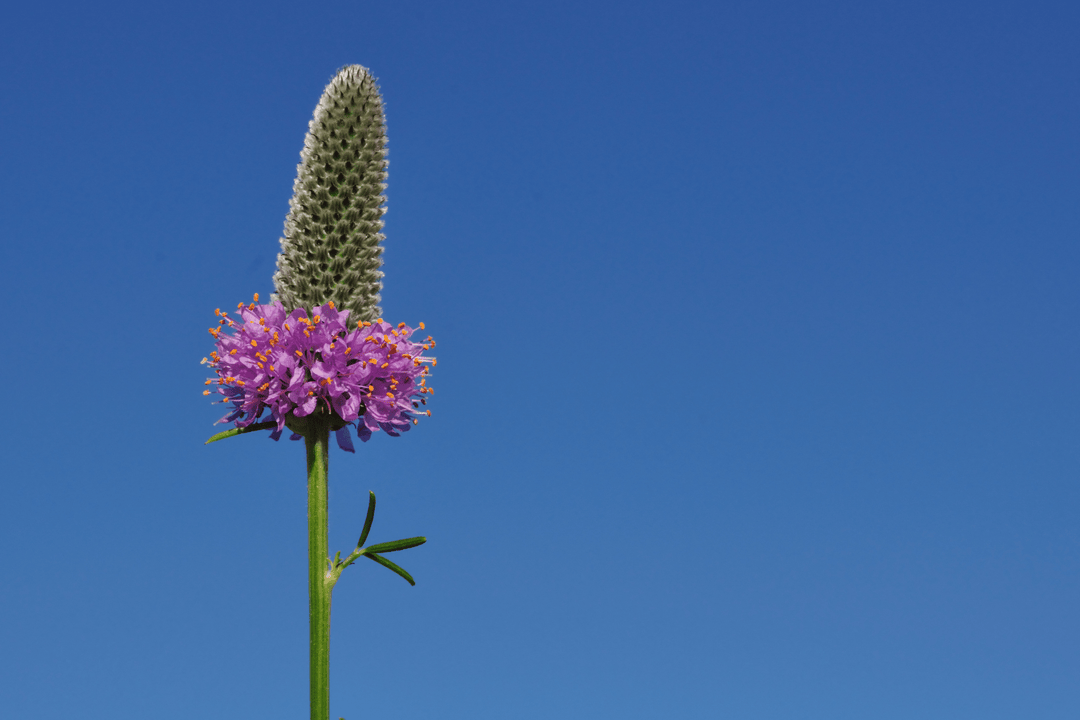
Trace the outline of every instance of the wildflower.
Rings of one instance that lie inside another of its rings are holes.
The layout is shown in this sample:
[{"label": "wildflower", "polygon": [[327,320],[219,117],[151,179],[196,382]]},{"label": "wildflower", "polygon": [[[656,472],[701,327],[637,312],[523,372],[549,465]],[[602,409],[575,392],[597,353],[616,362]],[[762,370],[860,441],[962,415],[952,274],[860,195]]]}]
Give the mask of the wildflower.
[{"label": "wildflower", "polygon": [[275,292],[286,308],[313,307],[333,299],[341,309],[351,310],[349,326],[380,317],[379,301],[382,288],[383,219],[388,166],[385,116],[377,82],[366,68],[356,65],[343,68],[327,86],[315,110],[304,143],[274,276]]},{"label": "wildflower", "polygon": [[311,316],[301,307],[288,314],[280,303],[239,305],[234,318],[222,311],[223,324],[211,329],[217,347],[206,362],[218,376],[207,380],[232,408],[219,422],[233,422],[238,428],[248,427],[267,414],[276,425],[270,436],[278,440],[289,419],[304,418],[321,408],[341,422],[336,438],[344,450],[353,450],[345,425],[355,425],[358,437],[365,442],[379,429],[395,437],[431,411],[420,411],[431,391],[426,380],[435,358],[424,356],[425,344],[409,341],[414,329],[402,323],[396,327],[384,321],[362,322],[350,331],[347,325],[349,310],[338,310],[332,302],[313,308]]}]

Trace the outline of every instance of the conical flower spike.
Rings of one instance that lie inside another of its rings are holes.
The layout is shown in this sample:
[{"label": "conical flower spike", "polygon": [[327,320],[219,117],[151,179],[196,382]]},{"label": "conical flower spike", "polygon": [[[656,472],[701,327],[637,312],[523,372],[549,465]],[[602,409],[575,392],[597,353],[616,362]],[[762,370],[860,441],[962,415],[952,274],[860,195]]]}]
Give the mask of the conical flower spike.
[{"label": "conical flower spike", "polygon": [[340,309],[349,309],[348,325],[355,328],[359,321],[372,321],[381,316],[379,304],[382,285],[382,233],[387,171],[385,122],[381,97],[375,79],[366,68],[354,64],[341,69],[326,88],[310,122],[301,157],[274,277],[276,293],[287,313],[299,307],[309,311],[331,301]]}]

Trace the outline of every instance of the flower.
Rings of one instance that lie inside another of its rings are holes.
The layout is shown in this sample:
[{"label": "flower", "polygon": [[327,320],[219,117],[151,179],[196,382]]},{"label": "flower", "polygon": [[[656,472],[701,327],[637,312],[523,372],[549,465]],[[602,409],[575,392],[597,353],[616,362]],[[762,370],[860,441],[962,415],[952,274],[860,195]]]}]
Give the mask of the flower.
[{"label": "flower", "polygon": [[312,116],[301,154],[285,224],[274,282],[276,295],[287,308],[311,308],[333,300],[341,310],[351,310],[350,327],[381,316],[379,305],[382,284],[385,196],[388,169],[386,127],[382,101],[377,82],[368,69],[358,65],[342,67],[326,87]]},{"label": "flower", "polygon": [[430,336],[419,344],[409,339],[416,330],[403,322],[395,326],[381,320],[360,322],[354,330],[347,329],[348,310],[337,311],[333,302],[313,308],[311,316],[301,307],[288,314],[279,302],[259,306],[255,302],[237,307],[238,321],[217,309],[219,324],[208,331],[216,338],[216,350],[204,360],[218,375],[205,381],[234,406],[219,422],[234,422],[237,427],[249,427],[268,410],[276,428],[270,436],[277,441],[289,418],[303,418],[323,407],[343,423],[336,436],[343,449],[353,450],[345,425],[355,424],[359,438],[365,442],[380,429],[395,437],[417,422],[418,416],[432,414],[421,408],[434,390],[427,386],[428,369],[437,361],[422,354],[435,345]]}]

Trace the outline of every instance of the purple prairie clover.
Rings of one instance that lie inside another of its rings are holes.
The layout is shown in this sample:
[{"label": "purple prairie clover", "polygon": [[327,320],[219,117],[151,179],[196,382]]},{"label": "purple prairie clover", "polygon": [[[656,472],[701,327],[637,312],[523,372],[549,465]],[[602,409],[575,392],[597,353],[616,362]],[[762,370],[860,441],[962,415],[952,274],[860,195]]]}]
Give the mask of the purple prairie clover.
[{"label": "purple prairie clover", "polygon": [[[235,319],[217,309],[218,326],[210,329],[217,348],[204,360],[218,375],[205,381],[233,407],[219,422],[233,422],[238,427],[248,427],[267,414],[276,425],[270,436],[278,440],[289,417],[304,418],[322,407],[346,424],[355,424],[359,438],[365,442],[379,429],[393,436],[409,429],[419,416],[432,414],[423,408],[427,396],[435,391],[426,385],[430,366],[435,366],[435,358],[423,355],[435,345],[430,336],[420,343],[410,340],[413,333],[424,328],[423,322],[414,329],[402,322],[395,326],[380,319],[374,322],[362,321],[351,331],[346,326],[349,310],[337,310],[333,302],[312,309],[311,317],[302,307],[287,313],[280,303],[238,305]],[[346,449],[352,449],[346,432],[338,432],[339,443]]]}]

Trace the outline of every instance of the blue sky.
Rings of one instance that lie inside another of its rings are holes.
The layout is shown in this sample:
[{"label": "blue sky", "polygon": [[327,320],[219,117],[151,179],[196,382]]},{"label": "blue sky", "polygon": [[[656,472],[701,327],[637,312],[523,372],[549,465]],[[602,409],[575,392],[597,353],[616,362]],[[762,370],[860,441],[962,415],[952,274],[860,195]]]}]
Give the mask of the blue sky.
[{"label": "blue sky", "polygon": [[423,320],[440,343],[433,417],[410,434],[330,456],[330,548],[348,551],[356,541],[368,489],[380,496],[373,541],[424,533],[430,542],[402,558],[416,588],[370,563],[347,570],[334,595],[331,704],[333,718],[800,718],[1076,718],[1080,674],[1079,293],[1080,13],[1072,3],[481,2],[452,3],[41,3],[8,8],[0,32],[0,292],[8,319],[0,524],[0,715],[46,719],[307,717],[306,519],[302,445],[248,436],[204,447],[219,413],[201,394],[213,310],[272,291],[271,274],[307,122],[325,84],[339,66],[359,62],[379,77],[387,108],[390,160],[383,310],[392,322]]}]

